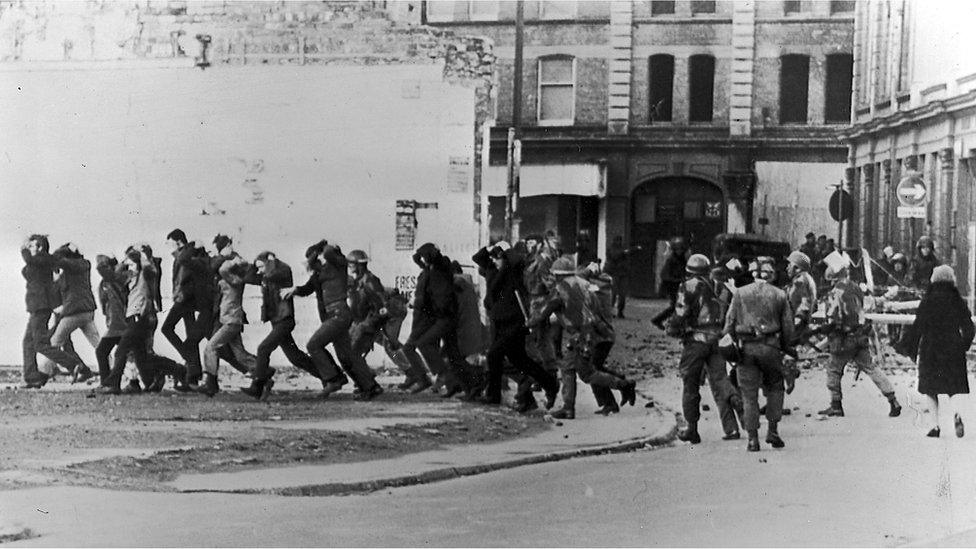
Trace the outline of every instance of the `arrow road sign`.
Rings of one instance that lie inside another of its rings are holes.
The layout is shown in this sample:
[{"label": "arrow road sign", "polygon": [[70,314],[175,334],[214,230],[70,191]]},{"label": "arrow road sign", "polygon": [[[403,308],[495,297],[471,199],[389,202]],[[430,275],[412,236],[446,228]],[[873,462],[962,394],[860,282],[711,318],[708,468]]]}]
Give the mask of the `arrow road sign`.
[{"label": "arrow road sign", "polygon": [[911,187],[900,188],[897,193],[907,199],[913,199],[917,201],[923,199],[927,192],[927,189],[923,186],[919,184],[916,184]]},{"label": "arrow road sign", "polygon": [[914,208],[920,207],[925,205],[927,194],[927,187],[923,178],[920,172],[910,171],[900,180],[896,188],[896,196],[902,206]]}]

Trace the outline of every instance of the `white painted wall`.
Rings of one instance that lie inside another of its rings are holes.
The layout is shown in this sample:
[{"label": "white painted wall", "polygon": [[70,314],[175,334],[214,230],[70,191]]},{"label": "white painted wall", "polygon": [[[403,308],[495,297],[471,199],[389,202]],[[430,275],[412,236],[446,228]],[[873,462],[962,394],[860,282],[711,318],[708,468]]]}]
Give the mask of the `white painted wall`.
[{"label": "white painted wall", "polygon": [[[828,209],[829,196],[835,191],[828,186],[843,180],[846,164],[822,163],[756,162],[757,184],[754,206],[754,217],[757,221],[763,214],[763,204],[767,203],[765,216],[771,219],[765,234],[797,246],[803,242],[805,234],[812,231],[818,235],[823,234],[836,239],[838,225],[830,216]],[[754,227],[756,232],[762,232],[758,222]]]},{"label": "white painted wall", "polygon": [[[22,332],[26,319],[18,248],[27,234],[50,233],[53,247],[73,240],[90,259],[97,253],[120,253],[131,242],[146,241],[163,255],[165,234],[177,227],[208,247],[217,232],[233,235],[237,249],[250,260],[263,249],[274,250],[293,267],[299,282],[304,282],[303,255],[308,244],[324,237],[348,250],[361,247],[370,254],[374,271],[391,287],[396,276],[416,275],[410,252],[394,251],[395,205],[397,198],[439,203],[439,209],[419,210],[417,242],[436,241],[446,253],[465,262],[477,248],[480,229],[473,219],[472,170],[462,176],[464,191],[457,191],[458,169],[449,170],[449,158],[464,157],[474,165],[474,90],[444,82],[440,65],[407,65],[371,67],[275,66],[198,69],[157,68],[150,61],[142,69],[45,69],[43,64],[1,67],[0,79],[0,258],[0,353],[1,363],[19,364]],[[268,329],[257,324],[260,298],[257,288],[248,289],[247,308],[253,324],[245,330],[245,342],[252,351]],[[318,326],[313,297],[300,301],[297,338],[302,341]],[[177,353],[160,337],[156,348],[175,359]],[[88,344],[78,344],[84,358],[94,360]],[[171,260],[164,258],[164,277],[171,276]],[[164,280],[164,302],[168,307],[170,289]]]}]

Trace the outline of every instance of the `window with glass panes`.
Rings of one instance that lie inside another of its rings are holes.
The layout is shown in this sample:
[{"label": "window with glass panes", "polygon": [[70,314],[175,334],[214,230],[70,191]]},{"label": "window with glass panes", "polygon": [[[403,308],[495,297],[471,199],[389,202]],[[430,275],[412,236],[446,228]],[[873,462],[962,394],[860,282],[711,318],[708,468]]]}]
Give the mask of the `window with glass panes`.
[{"label": "window with glass panes", "polygon": [[543,57],[539,61],[538,98],[538,120],[540,124],[572,124],[575,116],[575,58],[567,56]]}]

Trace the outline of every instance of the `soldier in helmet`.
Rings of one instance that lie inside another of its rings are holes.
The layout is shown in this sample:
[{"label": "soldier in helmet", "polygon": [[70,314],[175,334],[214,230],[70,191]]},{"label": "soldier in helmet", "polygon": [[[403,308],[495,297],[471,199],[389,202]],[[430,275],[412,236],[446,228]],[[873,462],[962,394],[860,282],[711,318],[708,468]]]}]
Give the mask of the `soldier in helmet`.
[{"label": "soldier in helmet", "polygon": [[343,368],[352,378],[361,392],[369,394],[378,394],[378,384],[362,357],[353,353],[349,333],[352,322],[352,314],[347,303],[348,274],[346,257],[337,246],[330,245],[325,239],[307,248],[306,255],[311,276],[305,284],[287,292],[284,297],[316,295],[320,319],[322,323],[307,343],[309,353],[319,372],[323,385],[322,396],[326,397],[342,388],[349,380],[340,369],[326,347],[331,343]]},{"label": "soldier in helmet", "polygon": [[[808,334],[811,318],[816,309],[817,303],[817,290],[815,281],[810,273],[811,265],[811,260],[804,252],[794,251],[788,257],[787,274],[790,278],[790,282],[786,289],[787,297],[793,312],[794,338],[793,345],[799,344]],[[795,366],[795,360],[789,360],[784,371],[787,395],[792,392],[798,372]]]},{"label": "soldier in helmet", "polygon": [[592,386],[620,390],[621,402],[633,405],[636,399],[635,382],[617,377],[609,373],[598,371],[594,366],[592,358],[601,348],[609,352],[608,342],[612,345],[614,334],[608,318],[600,314],[599,298],[591,292],[589,282],[578,276],[572,258],[562,257],[554,262],[551,268],[552,275],[546,280],[550,287],[550,298],[545,308],[531,317],[529,328],[536,326],[544,319],[555,313],[567,336],[567,343],[560,369],[563,385],[562,396],[563,404],[561,409],[553,413],[552,417],[559,419],[575,419],[576,375]]},{"label": "soldier in helmet", "polygon": [[660,279],[660,294],[667,297],[670,305],[652,319],[652,323],[660,329],[665,330],[664,322],[674,313],[679,288],[685,277],[685,266],[687,259],[687,245],[683,237],[674,237],[669,244],[669,253],[661,270]]},{"label": "soldier in helmet", "polygon": [[[350,331],[353,353],[365,357],[373,348],[374,342],[379,342],[391,360],[404,371],[412,386],[413,381],[427,375],[425,370],[415,371],[401,350],[402,345],[399,340],[399,333],[406,314],[406,308],[389,306],[386,291],[380,280],[368,267],[369,258],[363,250],[353,250],[346,256],[349,266],[350,284],[348,293],[353,319],[353,323]],[[359,392],[357,398],[366,398],[365,393]]]},{"label": "soldier in helmet", "polygon": [[826,313],[830,359],[827,369],[827,387],[831,397],[831,405],[818,413],[826,416],[843,417],[841,381],[846,365],[850,362],[855,362],[859,370],[865,372],[888,400],[890,406],[889,417],[898,417],[902,409],[896,398],[893,387],[883,372],[874,365],[869,348],[869,335],[870,325],[865,325],[863,305],[863,294],[858,286],[851,281],[846,263],[833,263],[828,266],[825,277],[834,283],[828,297]]},{"label": "soldier in helmet", "polygon": [[741,438],[734,410],[742,408],[741,399],[728,377],[724,358],[719,353],[718,346],[731,298],[731,292],[721,279],[720,273],[710,277],[711,266],[708,257],[695,253],[687,260],[686,269],[689,276],[679,289],[675,315],[669,320],[668,333],[682,339],[683,350],[679,365],[684,387],[682,401],[687,428],[678,434],[678,439],[696,444],[702,442],[697,427],[700,416],[700,385],[703,372],[707,372],[710,387],[719,412],[725,434],[722,440],[733,440]]},{"label": "soldier in helmet", "polygon": [[744,414],[743,422],[748,434],[747,451],[759,451],[758,429],[759,425],[758,391],[761,385],[767,400],[766,415],[768,423],[766,442],[779,449],[785,446],[778,432],[778,423],[781,419],[784,394],[784,381],[782,371],[783,342],[791,342],[793,334],[793,319],[786,293],[770,283],[775,277],[775,268],[771,258],[761,256],[749,266],[755,281],[734,292],[723,332],[732,335],[740,341],[742,353],[741,363],[737,367],[737,377],[743,400]]}]

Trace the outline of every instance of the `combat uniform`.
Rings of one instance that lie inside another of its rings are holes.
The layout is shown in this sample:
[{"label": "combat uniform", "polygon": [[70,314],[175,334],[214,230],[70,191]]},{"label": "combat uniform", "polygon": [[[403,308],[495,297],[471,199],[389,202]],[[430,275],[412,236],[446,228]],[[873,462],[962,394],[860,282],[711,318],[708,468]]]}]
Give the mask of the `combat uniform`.
[{"label": "combat uniform", "polygon": [[843,278],[837,280],[829,294],[826,314],[830,357],[827,369],[827,387],[831,397],[831,406],[820,413],[824,415],[843,416],[841,382],[845,367],[851,361],[872,380],[891,405],[890,416],[898,416],[901,408],[895,397],[894,389],[884,373],[874,365],[870,351],[868,331],[870,327],[864,325],[863,295],[859,287],[849,279]]},{"label": "combat uniform", "polygon": [[711,280],[704,276],[694,276],[685,281],[679,289],[675,313],[668,330],[682,339],[683,349],[679,365],[679,372],[683,381],[682,403],[684,416],[691,430],[697,431],[696,426],[700,418],[700,387],[703,371],[707,374],[709,385],[716,404],[725,434],[730,437],[738,435],[738,427],[734,409],[741,406],[741,400],[727,375],[726,362],[718,350],[718,344],[732,296],[728,287],[723,283]]},{"label": "combat uniform", "polygon": [[782,343],[792,339],[793,331],[792,313],[784,291],[764,281],[759,280],[743,287],[733,294],[732,300],[726,319],[724,333],[735,335],[741,343],[742,361],[737,367],[737,377],[743,400],[743,423],[749,434],[750,440],[749,451],[759,450],[756,435],[759,425],[759,413],[758,392],[761,385],[767,401],[765,414],[769,424],[768,442],[773,443],[774,447],[781,447],[782,443],[776,431],[776,426],[781,418],[785,391],[782,370]]}]

